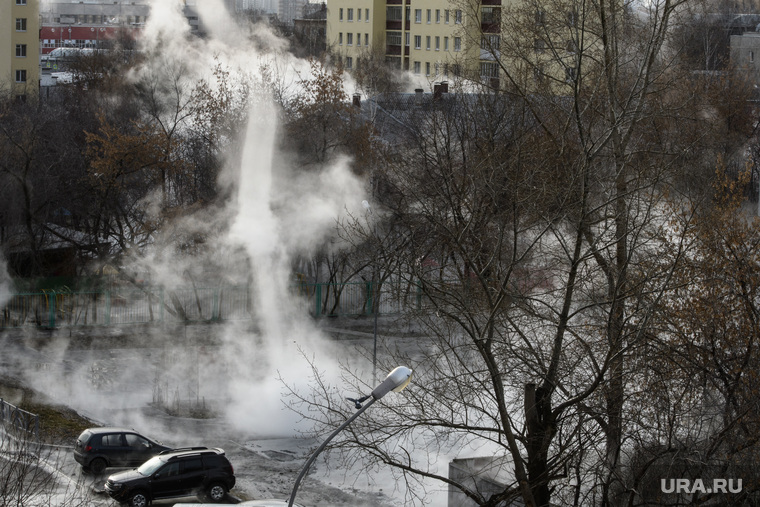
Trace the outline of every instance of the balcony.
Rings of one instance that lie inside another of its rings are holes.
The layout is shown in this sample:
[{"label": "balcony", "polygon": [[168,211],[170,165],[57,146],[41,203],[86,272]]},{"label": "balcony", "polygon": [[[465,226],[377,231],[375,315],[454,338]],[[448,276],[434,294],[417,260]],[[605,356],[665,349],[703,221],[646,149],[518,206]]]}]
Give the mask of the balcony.
[{"label": "balcony", "polygon": [[401,45],[387,45],[386,48],[386,54],[389,55],[395,55],[393,56],[401,55]]},{"label": "balcony", "polygon": [[481,29],[482,33],[500,33],[500,23],[496,22],[484,22],[482,23],[481,24]]},{"label": "balcony", "polygon": [[500,6],[502,5],[502,1],[500,0],[481,0],[481,5],[496,6]]},{"label": "balcony", "polygon": [[402,21],[390,20],[386,20],[386,30],[401,30],[402,28]]}]

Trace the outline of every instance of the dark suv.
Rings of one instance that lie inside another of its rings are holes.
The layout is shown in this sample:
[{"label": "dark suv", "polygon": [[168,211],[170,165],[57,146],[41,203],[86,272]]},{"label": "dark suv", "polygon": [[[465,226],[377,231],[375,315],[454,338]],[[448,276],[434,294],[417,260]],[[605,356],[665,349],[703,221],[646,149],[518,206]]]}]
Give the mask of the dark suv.
[{"label": "dark suv", "polygon": [[143,436],[133,430],[123,428],[105,427],[88,429],[82,432],[78,438],[74,450],[74,458],[85,470],[89,470],[96,474],[102,473],[106,467],[123,466],[136,466],[170,448],[158,442]]},{"label": "dark suv", "polygon": [[136,469],[117,473],[109,476],[105,484],[105,489],[112,498],[131,507],[146,507],[152,500],[159,499],[196,495],[203,500],[214,502],[220,502],[235,484],[234,471],[223,450],[218,448],[192,447],[163,452],[146,462]]}]

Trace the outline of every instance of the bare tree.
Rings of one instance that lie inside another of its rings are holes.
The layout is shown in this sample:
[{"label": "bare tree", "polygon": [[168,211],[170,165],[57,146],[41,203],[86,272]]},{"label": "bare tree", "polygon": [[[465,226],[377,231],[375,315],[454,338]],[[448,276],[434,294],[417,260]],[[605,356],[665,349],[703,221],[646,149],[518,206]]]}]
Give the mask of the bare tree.
[{"label": "bare tree", "polygon": [[[417,382],[404,400],[359,423],[342,445],[399,470],[410,483],[434,478],[456,489],[478,505],[499,505],[518,499],[527,505],[636,503],[631,491],[641,481],[634,442],[644,442],[663,405],[642,406],[638,368],[663,337],[657,333],[660,303],[676,283],[675,276],[690,244],[684,229],[674,232],[666,227],[674,206],[685,206],[690,196],[677,191],[704,192],[704,186],[682,184],[695,160],[704,165],[716,152],[696,149],[704,142],[719,152],[720,138],[699,130],[708,111],[712,128],[731,116],[711,94],[696,94],[704,101],[690,102],[703,82],[684,80],[680,67],[670,65],[665,48],[671,21],[679,2],[650,3],[644,13],[615,2],[528,2],[499,7],[476,34],[490,45],[494,63],[499,65],[498,82],[491,73],[482,85],[498,94],[452,95],[443,100],[414,99],[393,111],[398,133],[390,142],[399,149],[382,164],[382,198],[391,239],[403,237],[398,276],[420,288],[422,304],[410,317],[427,327],[431,342],[413,355],[394,354],[387,367],[403,359],[415,367]],[[422,452],[430,445],[445,455],[481,445],[484,455],[500,457],[501,487],[487,490],[449,476]],[[347,412],[337,402],[316,395],[328,425]],[[499,40],[490,37],[494,18],[500,23]],[[356,390],[366,390],[367,384],[358,374]],[[735,154],[743,143],[737,141],[729,151]],[[481,10],[470,8],[478,23]]]}]

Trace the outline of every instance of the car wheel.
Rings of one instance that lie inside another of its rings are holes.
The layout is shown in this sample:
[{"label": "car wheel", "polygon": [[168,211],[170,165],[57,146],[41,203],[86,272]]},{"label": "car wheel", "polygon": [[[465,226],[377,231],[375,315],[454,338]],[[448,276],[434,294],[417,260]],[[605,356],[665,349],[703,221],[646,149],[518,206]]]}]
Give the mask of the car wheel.
[{"label": "car wheel", "polygon": [[101,458],[96,458],[91,461],[88,468],[93,474],[98,475],[103,473],[107,465],[106,461]]},{"label": "car wheel", "polygon": [[129,501],[129,507],[147,507],[148,503],[148,497],[142,492],[137,492],[132,494]]},{"label": "car wheel", "polygon": [[212,503],[221,502],[224,498],[227,492],[227,491],[224,485],[220,483],[211,483],[206,490],[206,496]]}]

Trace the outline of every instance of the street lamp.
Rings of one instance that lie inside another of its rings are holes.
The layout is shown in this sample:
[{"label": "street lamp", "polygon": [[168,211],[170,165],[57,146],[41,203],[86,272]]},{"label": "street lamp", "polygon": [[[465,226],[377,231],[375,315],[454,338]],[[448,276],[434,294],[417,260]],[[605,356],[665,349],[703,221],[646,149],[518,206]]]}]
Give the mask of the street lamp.
[{"label": "street lamp", "polygon": [[[327,437],[325,441],[320,445],[307,461],[298,476],[294,484],[288,503],[288,507],[293,507],[297,491],[301,481],[318,455],[322,452],[329,442],[363,412],[375,402],[391,391],[400,392],[411,382],[412,370],[403,366],[398,366],[388,374],[386,378],[371,392],[371,394],[359,399],[350,399],[358,410]],[[365,400],[366,404],[362,405]]]},{"label": "street lamp", "polygon": [[[379,285],[375,279],[375,268],[373,268],[372,284],[373,292],[372,296],[373,316],[374,320],[373,329],[373,381],[376,381],[377,377],[376,370],[377,348],[377,332],[378,322],[379,300],[379,291],[377,287]],[[372,210],[371,206],[367,200],[362,200],[362,206],[372,215]],[[375,221],[374,228],[374,233],[377,237],[377,224]]]}]

